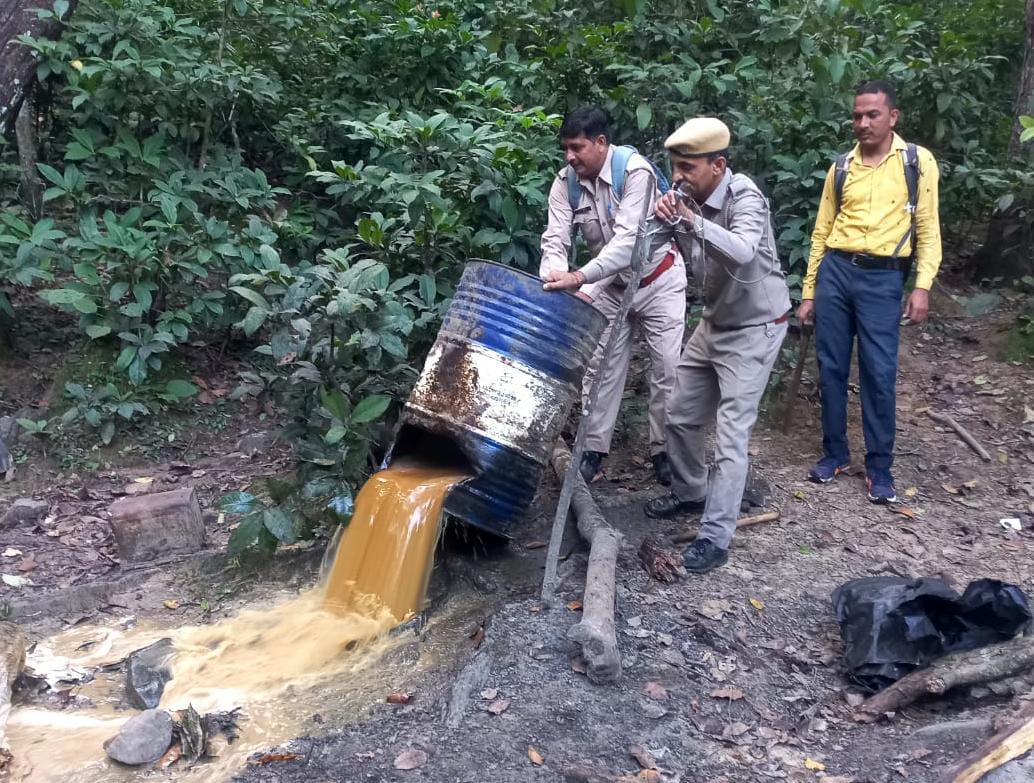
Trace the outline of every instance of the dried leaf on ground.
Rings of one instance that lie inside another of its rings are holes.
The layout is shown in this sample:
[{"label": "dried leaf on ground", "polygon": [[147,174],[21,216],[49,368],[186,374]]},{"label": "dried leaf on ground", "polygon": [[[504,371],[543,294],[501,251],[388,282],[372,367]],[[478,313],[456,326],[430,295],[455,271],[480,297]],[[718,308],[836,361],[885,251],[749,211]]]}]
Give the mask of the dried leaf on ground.
[{"label": "dried leaf on ground", "polygon": [[276,753],[267,753],[262,755],[255,759],[254,764],[259,765],[263,765],[276,762],[292,761],[298,759],[298,754],[290,752],[278,752]]},{"label": "dried leaf on ground", "polygon": [[899,504],[892,504],[888,506],[893,513],[899,514],[907,517],[911,519],[917,519],[917,514],[914,510],[907,506]]},{"label": "dried leaf on ground", "polygon": [[410,770],[418,768],[424,765],[428,760],[428,756],[425,751],[417,749],[409,749],[401,753],[394,759],[393,766],[399,770]]},{"label": "dried leaf on ground", "polygon": [[650,681],[645,684],[644,690],[645,694],[651,699],[658,701],[668,700],[668,693],[664,686],[655,681]]},{"label": "dried leaf on ground", "polygon": [[525,550],[534,550],[544,548],[548,545],[546,541],[532,541],[525,544]]},{"label": "dried leaf on ground", "polygon": [[495,688],[489,688],[481,691],[480,694],[481,698],[485,700],[493,700],[497,698],[499,691]]},{"label": "dried leaf on ground", "polygon": [[571,661],[571,666],[573,671],[579,674],[586,675],[587,673],[587,666],[585,661],[581,658],[576,658]]},{"label": "dried leaf on ground", "polygon": [[527,755],[529,759],[534,765],[539,766],[544,765],[544,757],[532,746],[528,746],[527,751]]},{"label": "dried leaf on ground", "polygon": [[510,705],[510,700],[504,699],[498,699],[493,701],[488,705],[487,710],[494,715],[499,715],[506,711]]},{"label": "dried leaf on ground", "polygon": [[573,600],[567,604],[567,608],[572,611],[580,611],[583,607],[582,601],[578,600]]},{"label": "dried leaf on ground", "polygon": [[479,626],[471,633],[469,637],[475,649],[479,648],[484,641],[485,637],[485,633],[484,626]]},{"label": "dried leaf on ground", "polygon": [[7,558],[11,558],[20,556],[24,553],[20,550],[12,547],[9,547],[3,551],[3,557]]},{"label": "dried leaf on ground", "polygon": [[809,757],[805,759],[804,765],[807,769],[820,772],[825,770],[825,765],[820,762]]},{"label": "dried leaf on ground", "polygon": [[174,610],[180,608],[180,601],[173,599],[170,599],[163,601],[163,606],[170,610]]},{"label": "dried leaf on ground", "polygon": [[731,602],[724,600],[715,600],[709,599],[703,601],[696,609],[697,613],[708,619],[718,621],[724,618],[725,614],[731,610]]},{"label": "dried leaf on ground", "polygon": [[156,765],[158,769],[165,770],[179,759],[182,755],[182,745],[177,741],[172,744],[166,752],[159,760]]},{"label": "dried leaf on ground", "polygon": [[17,567],[18,571],[22,573],[27,573],[33,571],[37,566],[34,556],[30,554],[29,556],[24,557]]},{"label": "dried leaf on ground", "polygon": [[730,701],[735,701],[744,698],[744,693],[740,689],[732,687],[720,688],[715,690],[710,693],[710,696],[717,699],[727,699]]},{"label": "dried leaf on ground", "polygon": [[16,588],[33,585],[32,579],[25,577],[7,574],[1,574],[0,578],[7,585]]},{"label": "dried leaf on ground", "polygon": [[750,604],[758,611],[764,611],[765,605],[763,601],[757,598],[751,598],[749,600]]},{"label": "dried leaf on ground", "polygon": [[412,692],[393,692],[388,695],[386,699],[387,702],[393,704],[408,704],[412,698]]},{"label": "dried leaf on ground", "polygon": [[644,770],[652,770],[657,768],[656,758],[645,748],[639,745],[634,745],[629,748],[630,754]]}]

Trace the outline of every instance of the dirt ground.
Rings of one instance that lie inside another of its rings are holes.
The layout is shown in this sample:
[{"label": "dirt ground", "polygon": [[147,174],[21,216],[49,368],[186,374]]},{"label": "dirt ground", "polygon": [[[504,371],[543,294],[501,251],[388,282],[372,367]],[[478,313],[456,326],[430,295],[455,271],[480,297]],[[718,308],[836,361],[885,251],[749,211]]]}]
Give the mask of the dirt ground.
[{"label": "dirt ground", "polygon": [[[944,319],[904,330],[898,395],[897,488],[903,502],[893,509],[870,505],[858,472],[821,488],[803,479],[819,448],[817,392],[810,367],[788,436],[760,425],[752,446],[755,461],[774,489],[768,507],[782,518],[737,534],[727,567],[671,585],[659,584],[644,571],[635,554],[642,540],[693,527],[693,517],[660,524],[642,515],[643,502],[658,492],[643,461],[641,409],[632,393],[618,447],[592,491],[625,539],[619,562],[617,617],[624,675],[616,686],[590,684],[565,633],[579,612],[565,606],[580,599],[587,553],[578,549],[562,563],[559,607],[544,611],[536,600],[557,485],[546,480],[528,523],[502,548],[454,546],[435,579],[444,595],[468,595],[476,610],[461,622],[410,631],[415,648],[448,634],[451,650],[433,669],[412,666],[404,654],[382,662],[391,690],[412,692],[411,702],[398,706],[373,697],[352,720],[312,722],[312,731],[281,746],[285,759],[250,765],[237,776],[242,781],[606,781],[655,765],[666,782],[729,783],[777,780],[843,782],[937,781],[947,768],[991,734],[991,719],[1010,704],[1007,698],[962,692],[907,708],[891,719],[865,726],[852,720],[850,703],[858,694],[844,675],[840,638],[829,600],[833,589],[851,578],[881,574],[941,577],[961,590],[972,578],[995,577],[1034,591],[1031,526],[1034,522],[1034,377],[1029,368],[997,359],[1007,315]],[[169,464],[88,476],[68,490],[58,482],[31,483],[34,495],[74,506],[65,517],[92,514],[142,471],[177,486],[207,480],[204,500],[256,473],[228,438],[219,455],[237,468],[196,475],[196,455],[186,455],[190,474]],[[100,551],[102,563],[40,580],[34,613],[24,592],[0,594],[36,638],[60,622],[77,622],[99,610],[75,605],[73,588],[101,576],[126,579],[101,531],[84,540],[77,528],[67,534],[76,551]],[[200,598],[185,600],[183,620],[213,619],[248,601],[249,577],[229,565],[205,587],[208,595],[235,584],[235,600],[206,615]],[[161,597],[183,583],[164,573],[165,592],[114,588],[97,601],[105,612],[125,612],[118,595],[139,596],[131,611],[162,614]],[[985,463],[951,432],[942,431],[925,411],[950,413],[988,449],[993,459]],[[300,585],[313,579],[314,560],[277,570]],[[54,545],[35,529],[16,542],[27,555]],[[852,444],[862,456],[856,394],[852,395]],[[2,490],[1,499],[27,494],[20,482]],[[1002,518],[1018,518],[1023,531],[1005,530]],[[767,420],[780,409],[776,398]]]}]

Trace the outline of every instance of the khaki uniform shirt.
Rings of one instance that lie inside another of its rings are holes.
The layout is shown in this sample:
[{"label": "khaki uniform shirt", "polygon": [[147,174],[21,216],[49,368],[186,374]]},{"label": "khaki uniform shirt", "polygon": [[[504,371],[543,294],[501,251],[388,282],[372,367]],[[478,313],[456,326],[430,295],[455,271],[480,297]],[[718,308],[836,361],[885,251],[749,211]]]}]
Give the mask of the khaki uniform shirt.
[{"label": "khaki uniform shirt", "polygon": [[738,327],[766,323],[777,319],[790,309],[789,293],[778,258],[768,202],[755,184],[748,176],[727,170],[723,179],[701,207],[704,220],[698,218],[689,230],[684,223],[675,227],[675,238],[691,272],[702,292],[704,309],[703,317],[717,327]]},{"label": "khaki uniform shirt", "polygon": [[[627,166],[622,195],[618,196],[613,190],[612,173],[613,144],[611,145],[599,175],[593,180],[580,179],[581,199],[577,210],[571,211],[566,178],[572,171],[566,165],[554,180],[548,198],[548,224],[541,241],[542,254],[539,273],[543,279],[552,271],[568,271],[573,225],[577,226],[589,249],[592,260],[580,268],[588,283],[581,290],[592,298],[597,290],[613,282],[627,284],[639,222],[644,216],[644,206],[649,203],[645,216],[649,217],[658,195],[654,172],[648,161],[638,154],[631,157]],[[669,236],[666,242],[655,243],[642,270],[643,278],[651,273],[672,247]]]}]

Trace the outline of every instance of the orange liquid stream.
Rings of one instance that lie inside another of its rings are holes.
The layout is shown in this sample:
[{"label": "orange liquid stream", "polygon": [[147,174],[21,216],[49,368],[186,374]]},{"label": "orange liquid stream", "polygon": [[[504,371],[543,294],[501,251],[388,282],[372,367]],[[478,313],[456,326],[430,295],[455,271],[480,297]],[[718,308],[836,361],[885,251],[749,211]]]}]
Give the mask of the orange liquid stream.
[{"label": "orange liquid stream", "polygon": [[343,535],[327,580],[324,605],[337,611],[359,611],[367,615],[373,606],[385,607],[399,623],[422,610],[433,564],[434,549],[440,532],[443,506],[447,491],[470,475],[459,468],[398,463],[373,475],[357,495],[353,516]]}]

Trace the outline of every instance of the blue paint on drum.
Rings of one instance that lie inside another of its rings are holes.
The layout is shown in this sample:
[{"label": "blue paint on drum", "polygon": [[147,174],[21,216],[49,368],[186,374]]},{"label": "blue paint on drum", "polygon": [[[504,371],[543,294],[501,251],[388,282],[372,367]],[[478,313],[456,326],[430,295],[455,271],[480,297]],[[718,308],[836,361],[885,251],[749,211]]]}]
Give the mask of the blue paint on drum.
[{"label": "blue paint on drum", "polygon": [[[475,477],[453,488],[444,504],[447,512],[474,526],[499,535],[507,535],[511,527],[522,519],[534,498],[549,453],[580,389],[582,379],[607,321],[596,309],[571,294],[543,291],[541,279],[500,264],[476,261],[467,263],[432,352],[425,370],[404,410],[399,434],[389,460],[414,451],[428,451],[425,435],[450,441],[472,467]],[[514,411],[514,422],[527,412],[530,424],[521,432],[515,432],[509,420],[498,422],[483,414],[492,407],[495,390],[478,385],[478,367],[483,375],[500,368],[528,381],[525,389],[511,391],[539,395],[532,400],[535,411]],[[468,367],[474,367],[469,385],[456,378]]]}]

